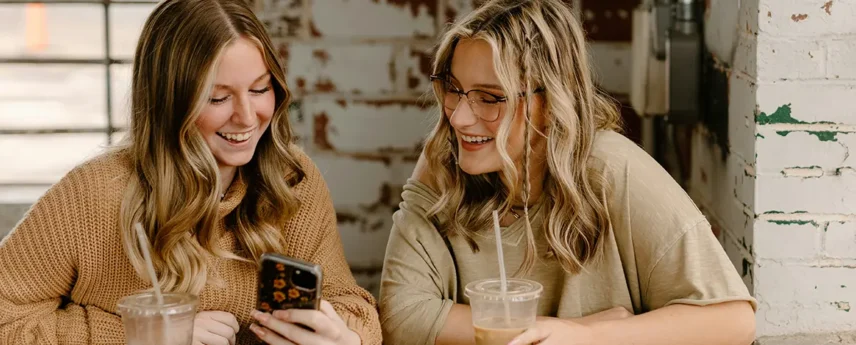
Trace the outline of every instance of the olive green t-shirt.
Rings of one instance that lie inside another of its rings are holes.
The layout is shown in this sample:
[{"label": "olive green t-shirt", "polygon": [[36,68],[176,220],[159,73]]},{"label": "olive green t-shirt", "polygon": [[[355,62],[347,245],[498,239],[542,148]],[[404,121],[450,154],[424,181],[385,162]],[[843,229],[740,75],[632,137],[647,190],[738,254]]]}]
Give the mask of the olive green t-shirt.
[{"label": "olive green t-shirt", "polygon": [[[565,318],[581,317],[619,306],[638,314],[673,304],[705,305],[738,300],[749,301],[755,309],[756,303],[711,230],[709,223],[685,192],[660,165],[634,143],[618,133],[606,131],[598,133],[593,146],[592,159],[607,179],[608,210],[613,229],[604,233],[602,253],[598,260],[589,261],[580,274],[567,274],[555,259],[539,258],[531,272],[522,277],[540,282],[544,288],[538,309],[538,315]],[[469,303],[462,291],[468,282],[499,277],[499,272],[493,228],[481,229],[475,237],[480,250],[475,254],[462,237],[450,237],[446,243],[425,213],[438,199],[438,193],[417,180],[410,180],[404,189],[400,209],[395,213],[383,271],[379,303],[385,344],[434,344],[453,303]],[[524,219],[519,219],[502,231],[505,271],[514,272],[522,262],[526,246]],[[548,246],[544,231],[545,211],[536,203],[529,212],[539,254],[545,253]]]}]

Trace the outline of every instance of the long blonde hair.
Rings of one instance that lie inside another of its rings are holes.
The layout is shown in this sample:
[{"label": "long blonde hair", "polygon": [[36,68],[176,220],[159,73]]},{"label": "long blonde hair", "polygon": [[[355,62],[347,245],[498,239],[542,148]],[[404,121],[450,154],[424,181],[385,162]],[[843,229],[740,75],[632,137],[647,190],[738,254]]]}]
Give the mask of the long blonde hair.
[{"label": "long blonde hair", "polygon": [[[523,176],[519,176],[518,170],[507,151],[509,128],[518,105],[518,97],[508,97],[496,142],[503,164],[501,172],[475,176],[464,173],[455,163],[458,147],[455,132],[446,116],[441,113],[437,124],[426,142],[425,150],[434,185],[441,191],[440,199],[429,212],[444,236],[462,235],[474,250],[478,250],[472,233],[490,226],[492,211],[498,209],[503,213],[511,209],[510,196],[521,195],[524,200],[527,244],[526,254],[517,274],[530,272],[537,254],[529,218],[531,142],[532,134],[544,136],[547,142],[546,162],[548,166],[541,200],[543,207],[540,213],[545,215],[546,238],[549,244],[547,256],[556,257],[566,272],[578,273],[583,265],[599,253],[604,232],[611,228],[606,201],[604,177],[590,160],[593,141],[598,130],[620,130],[620,118],[615,104],[596,89],[591,73],[582,28],[567,6],[559,0],[496,0],[488,2],[456,23],[452,24],[442,38],[435,54],[433,69],[434,75],[448,73],[456,44],[463,39],[482,39],[492,47],[495,70],[505,95],[527,94],[524,98],[526,122]],[[547,124],[546,134],[532,127],[529,112],[530,97],[537,87],[545,90],[543,111]],[[434,95],[442,113],[443,89],[435,84]],[[447,219],[441,225],[438,213],[448,213]]]},{"label": "long blonde hair", "polygon": [[[164,0],[146,20],[137,48],[133,65],[130,129],[126,139],[118,149],[128,152],[133,170],[121,207],[120,228],[126,253],[138,273],[144,272],[143,259],[135,236],[134,223],[141,222],[153,247],[152,258],[164,290],[198,293],[204,288],[208,278],[207,255],[254,262],[265,252],[283,252],[284,242],[281,227],[297,210],[299,203],[291,188],[304,178],[304,174],[291,147],[292,133],[288,120],[287,109],[290,99],[282,67],[263,26],[243,0]],[[234,231],[240,250],[236,255],[216,248],[218,237],[213,231],[217,223],[220,198],[218,163],[194,123],[208,100],[214,80],[218,60],[225,48],[241,37],[247,38],[258,45],[272,77],[276,106],[269,128],[261,137],[252,160],[238,171],[236,178],[246,183],[247,190],[242,202],[225,218],[226,226]]]}]

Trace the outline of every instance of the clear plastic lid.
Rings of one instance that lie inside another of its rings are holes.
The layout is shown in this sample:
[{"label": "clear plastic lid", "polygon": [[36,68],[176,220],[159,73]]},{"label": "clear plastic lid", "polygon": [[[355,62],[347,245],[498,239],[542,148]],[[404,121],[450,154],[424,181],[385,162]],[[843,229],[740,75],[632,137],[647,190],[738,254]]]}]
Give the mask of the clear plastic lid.
[{"label": "clear plastic lid", "polygon": [[163,296],[164,303],[159,305],[153,292],[147,292],[125,297],[119,300],[117,311],[119,315],[124,316],[174,315],[195,312],[198,301],[197,297],[189,294],[177,293],[164,293]]},{"label": "clear plastic lid", "polygon": [[465,288],[465,295],[471,299],[494,300],[527,301],[539,298],[542,292],[543,288],[541,284],[534,281],[522,279],[507,279],[507,290],[503,299],[501,288],[501,281],[497,278],[491,278],[476,281],[469,283]]}]

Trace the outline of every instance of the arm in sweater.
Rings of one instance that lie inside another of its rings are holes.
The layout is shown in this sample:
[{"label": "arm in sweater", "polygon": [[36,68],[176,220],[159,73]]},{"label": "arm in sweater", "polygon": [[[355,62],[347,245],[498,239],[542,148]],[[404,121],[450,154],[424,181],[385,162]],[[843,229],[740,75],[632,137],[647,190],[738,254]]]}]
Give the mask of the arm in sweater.
[{"label": "arm in sweater", "polygon": [[[327,185],[318,169],[305,155],[301,155],[300,160],[306,174],[305,180],[296,187],[302,202],[299,212],[287,223],[286,236],[289,241],[289,251],[321,265],[324,277],[322,291],[323,298],[330,302],[347,325],[360,336],[363,345],[381,345],[381,332],[376,303],[372,295],[356,283],[344,255],[344,251],[337,225],[336,215]],[[309,244],[299,240],[305,236],[321,239]],[[324,235],[311,234],[319,232]]]},{"label": "arm in sweater", "polygon": [[0,344],[88,344],[93,340],[103,343],[124,343],[124,335],[120,317],[91,306],[82,306],[71,302],[70,293],[77,275],[78,235],[86,225],[84,218],[87,205],[81,196],[86,194],[87,187],[80,171],[76,169],[53,187],[36,203],[17,227],[0,242]]}]

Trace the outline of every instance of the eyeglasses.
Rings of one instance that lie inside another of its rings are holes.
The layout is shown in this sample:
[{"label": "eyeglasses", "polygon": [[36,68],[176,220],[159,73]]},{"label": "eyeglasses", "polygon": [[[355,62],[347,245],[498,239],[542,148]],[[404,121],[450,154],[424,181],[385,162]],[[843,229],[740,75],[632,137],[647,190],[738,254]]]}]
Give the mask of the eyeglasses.
[{"label": "eyeglasses", "polygon": [[[507,101],[508,97],[495,95],[481,90],[474,89],[466,92],[462,91],[451,82],[448,76],[442,75],[431,75],[430,79],[436,90],[440,90],[445,110],[450,115],[457,107],[460,102],[461,98],[466,98],[468,104],[475,115],[487,122],[493,122],[497,120],[501,113],[503,104]],[[532,93],[539,93],[544,91],[544,87],[539,87]],[[525,92],[518,95],[518,97],[525,97]]]}]

